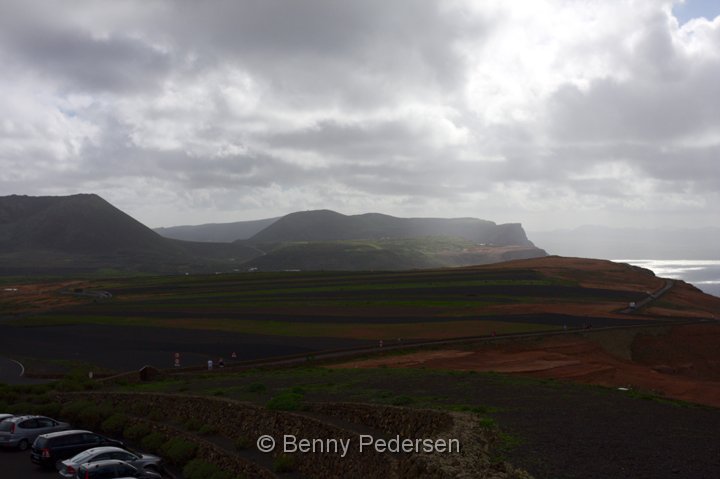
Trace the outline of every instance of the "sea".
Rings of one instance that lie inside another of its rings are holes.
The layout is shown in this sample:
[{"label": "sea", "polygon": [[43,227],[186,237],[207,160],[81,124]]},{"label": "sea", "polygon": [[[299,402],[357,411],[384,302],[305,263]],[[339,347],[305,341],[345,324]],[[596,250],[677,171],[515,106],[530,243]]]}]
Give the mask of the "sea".
[{"label": "sea", "polygon": [[664,260],[642,259],[622,259],[613,261],[626,263],[652,270],[657,276],[683,280],[692,284],[704,292],[716,296],[720,297],[720,260]]}]

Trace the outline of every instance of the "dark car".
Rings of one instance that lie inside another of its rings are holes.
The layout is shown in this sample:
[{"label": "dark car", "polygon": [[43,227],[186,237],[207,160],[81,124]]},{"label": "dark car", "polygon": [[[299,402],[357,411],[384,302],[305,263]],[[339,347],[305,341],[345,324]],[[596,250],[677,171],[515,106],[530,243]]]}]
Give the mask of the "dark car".
[{"label": "dark car", "polygon": [[52,432],[65,430],[69,428],[69,424],[62,422],[43,416],[17,416],[15,417],[6,418],[0,422],[0,446],[9,447],[16,447],[22,450],[26,450],[39,435]]},{"label": "dark car", "polygon": [[32,462],[45,467],[55,467],[57,462],[66,459],[86,450],[95,447],[108,446],[124,447],[124,443],[106,437],[86,430],[70,430],[61,432],[39,435],[33,444],[30,456]]},{"label": "dark car", "polygon": [[112,446],[91,448],[63,461],[57,463],[57,468],[60,475],[64,478],[69,479],[73,478],[81,465],[84,464],[113,459],[123,461],[139,469],[146,469],[156,472],[162,469],[162,459],[156,456],[139,453]]},{"label": "dark car", "polygon": [[95,479],[118,478],[158,479],[163,478],[160,474],[146,470],[138,469],[131,465],[123,461],[117,460],[106,460],[80,465],[74,479]]}]

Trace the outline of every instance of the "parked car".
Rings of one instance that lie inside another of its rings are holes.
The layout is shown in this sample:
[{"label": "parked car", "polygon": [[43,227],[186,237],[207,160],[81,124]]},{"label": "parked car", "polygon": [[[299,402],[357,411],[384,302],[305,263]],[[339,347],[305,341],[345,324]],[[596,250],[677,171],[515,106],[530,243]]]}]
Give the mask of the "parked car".
[{"label": "parked car", "polygon": [[26,450],[39,435],[69,429],[70,425],[64,422],[60,422],[44,416],[17,416],[8,418],[0,422],[0,446],[9,447],[16,447],[22,450]]},{"label": "parked car", "polygon": [[1,422],[7,419],[14,417],[14,416],[15,415],[11,414],[0,413],[0,422]]},{"label": "parked car", "polygon": [[106,446],[89,449],[76,455],[69,459],[61,461],[57,463],[57,468],[60,475],[65,478],[73,478],[82,464],[91,463],[100,461],[113,459],[123,461],[139,469],[146,469],[156,472],[161,470],[162,466],[162,459],[156,456],[139,453],[112,446]]},{"label": "parked car", "polygon": [[90,448],[105,446],[109,446],[124,447],[124,443],[86,430],[68,430],[38,436],[32,446],[30,457],[32,462],[45,467],[54,468],[57,462],[71,457]]},{"label": "parked car", "polygon": [[80,465],[74,479],[96,479],[117,478],[160,479],[163,477],[158,473],[146,470],[139,469],[123,461],[117,460],[106,460]]}]

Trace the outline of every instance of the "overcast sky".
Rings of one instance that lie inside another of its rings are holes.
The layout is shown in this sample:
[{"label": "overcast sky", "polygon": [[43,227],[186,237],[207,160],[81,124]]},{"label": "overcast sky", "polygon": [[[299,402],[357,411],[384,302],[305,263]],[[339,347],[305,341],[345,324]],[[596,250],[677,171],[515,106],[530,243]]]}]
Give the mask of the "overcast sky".
[{"label": "overcast sky", "polygon": [[711,0],[551,0],[515,1],[395,0],[55,1],[1,0],[0,9],[0,194],[58,195],[93,191],[151,227],[264,218],[300,210],[326,208],[346,213],[380,212],[402,216],[473,216],[501,222],[521,222],[531,231],[591,224],[626,226],[720,226],[720,3]]}]

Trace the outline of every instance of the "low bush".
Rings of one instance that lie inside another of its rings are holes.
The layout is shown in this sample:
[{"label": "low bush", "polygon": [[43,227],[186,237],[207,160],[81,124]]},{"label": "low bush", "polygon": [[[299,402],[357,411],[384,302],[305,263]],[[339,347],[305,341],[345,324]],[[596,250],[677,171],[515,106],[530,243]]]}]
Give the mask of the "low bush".
[{"label": "low bush", "polygon": [[38,414],[52,417],[59,417],[62,407],[62,403],[52,401],[47,403],[39,405],[37,408]]},{"label": "low bush", "polygon": [[11,404],[4,412],[17,415],[22,414],[38,414],[39,405],[26,402],[18,402],[20,403]]},{"label": "low bush", "polygon": [[282,453],[276,456],[273,462],[273,470],[278,473],[283,473],[292,472],[296,470],[296,465],[295,458],[291,455]]},{"label": "low bush", "polygon": [[65,403],[62,407],[60,413],[61,417],[71,422],[79,420],[80,415],[83,411],[93,407],[96,405],[92,402],[87,400],[75,400]]},{"label": "low bush", "polygon": [[128,417],[123,414],[118,413],[110,416],[101,423],[101,429],[106,433],[111,435],[115,435],[122,434],[125,428],[128,421]]},{"label": "low bush", "polygon": [[195,457],[197,450],[197,445],[181,438],[172,438],[164,443],[161,448],[161,454],[167,458],[172,463],[176,465],[181,466],[185,464]]},{"label": "low bush", "polygon": [[164,434],[157,432],[153,432],[145,436],[141,441],[141,446],[145,449],[155,453],[159,453],[163,445],[169,439]]},{"label": "low bush", "polygon": [[215,465],[198,459],[194,459],[187,464],[183,469],[183,476],[187,479],[234,479],[233,475],[219,468]]},{"label": "low bush", "polygon": [[131,441],[140,442],[144,437],[148,435],[152,432],[148,425],[140,423],[137,424],[126,426],[123,432],[123,436]]},{"label": "low bush", "polygon": [[292,411],[302,410],[304,407],[304,396],[300,393],[285,391],[267,401],[266,407],[271,410]]}]

